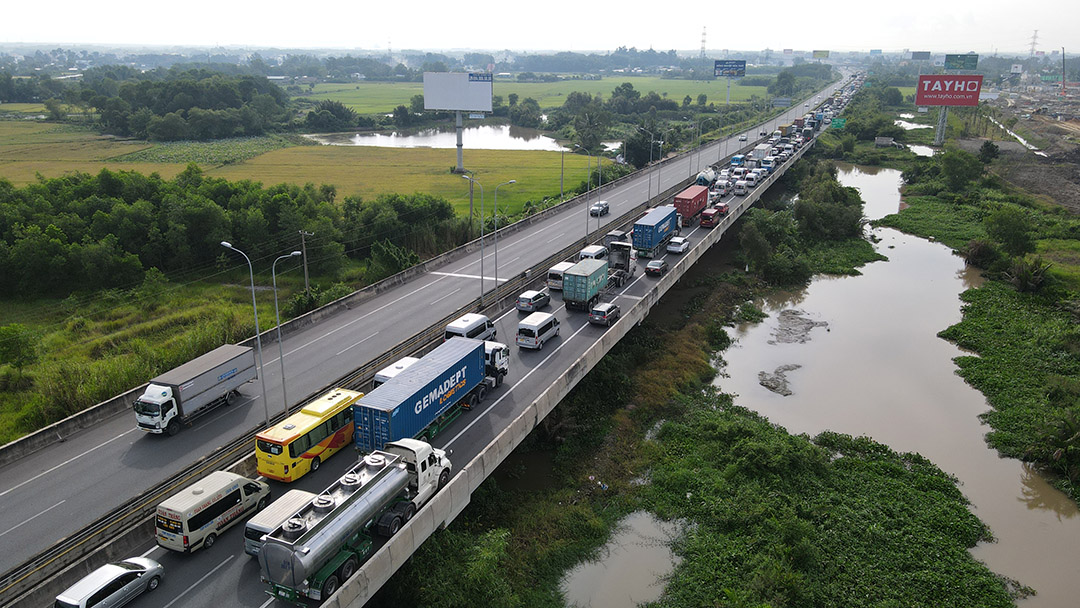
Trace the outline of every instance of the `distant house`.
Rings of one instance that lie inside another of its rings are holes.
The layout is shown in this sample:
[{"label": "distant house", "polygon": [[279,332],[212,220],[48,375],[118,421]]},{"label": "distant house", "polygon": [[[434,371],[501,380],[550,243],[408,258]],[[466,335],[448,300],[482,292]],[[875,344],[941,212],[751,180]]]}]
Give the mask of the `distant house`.
[{"label": "distant house", "polygon": [[890,147],[895,145],[894,138],[890,137],[875,137],[875,147]]}]

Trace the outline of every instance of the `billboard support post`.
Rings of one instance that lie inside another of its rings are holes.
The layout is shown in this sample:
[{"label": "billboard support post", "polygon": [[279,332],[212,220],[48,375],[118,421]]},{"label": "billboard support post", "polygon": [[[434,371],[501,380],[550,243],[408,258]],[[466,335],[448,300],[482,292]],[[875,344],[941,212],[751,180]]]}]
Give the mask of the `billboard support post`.
[{"label": "billboard support post", "polygon": [[947,124],[948,106],[941,106],[940,109],[938,121],[935,133],[934,146],[938,147],[942,146],[945,138],[946,124]]},{"label": "billboard support post", "polygon": [[456,137],[457,161],[456,172],[464,174],[463,159],[463,123],[461,110],[455,110],[456,120]]}]

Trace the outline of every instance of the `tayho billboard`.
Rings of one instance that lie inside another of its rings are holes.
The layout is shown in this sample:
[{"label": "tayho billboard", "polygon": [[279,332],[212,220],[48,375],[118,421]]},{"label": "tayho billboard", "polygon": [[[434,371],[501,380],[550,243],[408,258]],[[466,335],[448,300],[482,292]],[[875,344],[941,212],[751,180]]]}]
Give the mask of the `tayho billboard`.
[{"label": "tayho billboard", "polygon": [[978,106],[983,75],[920,75],[918,82],[915,104],[921,106]]}]

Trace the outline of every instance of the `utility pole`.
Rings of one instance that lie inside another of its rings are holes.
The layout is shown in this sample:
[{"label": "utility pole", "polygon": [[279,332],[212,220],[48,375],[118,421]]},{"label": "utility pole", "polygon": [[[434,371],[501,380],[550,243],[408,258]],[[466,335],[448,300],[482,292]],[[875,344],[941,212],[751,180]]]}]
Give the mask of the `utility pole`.
[{"label": "utility pole", "polygon": [[299,233],[301,237],[302,247],[301,247],[304,270],[305,290],[306,293],[310,293],[308,269],[308,263],[306,253],[306,249],[305,236],[314,236],[314,234],[300,229]]}]

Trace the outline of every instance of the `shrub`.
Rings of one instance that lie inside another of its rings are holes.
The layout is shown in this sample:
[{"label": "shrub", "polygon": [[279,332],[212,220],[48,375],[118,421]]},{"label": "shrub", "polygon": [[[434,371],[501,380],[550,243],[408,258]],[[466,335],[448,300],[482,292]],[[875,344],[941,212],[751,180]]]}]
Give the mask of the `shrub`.
[{"label": "shrub", "polygon": [[987,269],[1000,259],[1001,254],[996,246],[993,242],[983,239],[973,239],[967,243],[962,252],[965,260],[967,263],[978,268]]}]

